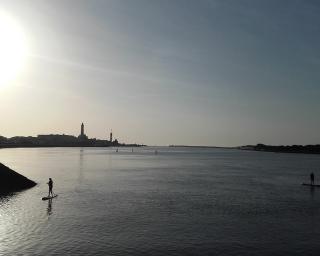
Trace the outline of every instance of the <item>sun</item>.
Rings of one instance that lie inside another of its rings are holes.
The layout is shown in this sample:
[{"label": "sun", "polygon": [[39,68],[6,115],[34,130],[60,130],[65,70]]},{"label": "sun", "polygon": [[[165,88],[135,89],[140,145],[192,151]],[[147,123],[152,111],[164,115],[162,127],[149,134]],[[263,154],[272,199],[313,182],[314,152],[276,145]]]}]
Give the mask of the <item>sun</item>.
[{"label": "sun", "polygon": [[26,58],[27,54],[27,46],[24,33],[16,21],[9,16],[0,11],[0,88],[8,83],[18,75],[25,63]]}]

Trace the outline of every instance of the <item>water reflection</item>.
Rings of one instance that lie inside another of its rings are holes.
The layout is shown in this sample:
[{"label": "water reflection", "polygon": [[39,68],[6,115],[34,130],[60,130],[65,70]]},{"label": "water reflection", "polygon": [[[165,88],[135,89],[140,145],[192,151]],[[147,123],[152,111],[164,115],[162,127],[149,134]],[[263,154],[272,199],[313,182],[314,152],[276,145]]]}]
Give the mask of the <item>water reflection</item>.
[{"label": "water reflection", "polygon": [[16,195],[16,193],[7,193],[9,194],[1,195],[0,193],[0,206],[4,205],[8,203],[10,199],[14,198]]},{"label": "water reflection", "polygon": [[1,206],[7,203],[8,199],[9,200],[7,196],[0,195],[0,206]]},{"label": "water reflection", "polygon": [[111,154],[107,154],[107,165],[109,169],[112,169],[112,155]]},{"label": "water reflection", "polygon": [[79,158],[79,167],[78,180],[79,184],[81,184],[83,180],[83,158],[84,152],[83,148],[80,149]]},{"label": "water reflection", "polygon": [[315,190],[316,189],[312,186],[310,186],[310,192],[312,199],[314,198]]},{"label": "water reflection", "polygon": [[52,213],[52,199],[50,199],[48,201],[47,214],[49,217]]}]

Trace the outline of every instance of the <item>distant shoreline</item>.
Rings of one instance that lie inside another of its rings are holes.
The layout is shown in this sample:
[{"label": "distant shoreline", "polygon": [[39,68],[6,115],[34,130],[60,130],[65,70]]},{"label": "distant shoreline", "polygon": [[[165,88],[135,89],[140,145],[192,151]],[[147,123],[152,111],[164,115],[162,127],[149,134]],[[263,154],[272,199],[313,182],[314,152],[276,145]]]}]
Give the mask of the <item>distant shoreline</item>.
[{"label": "distant shoreline", "polygon": [[113,140],[111,135],[110,140],[103,140],[94,138],[90,139],[84,134],[77,137],[72,135],[58,134],[51,134],[47,135],[37,135],[37,137],[27,136],[28,137],[21,136],[17,136],[9,138],[4,137],[0,135],[0,148],[31,148],[54,147],[139,147],[145,145],[133,143],[131,144],[121,143],[116,139]]},{"label": "distant shoreline", "polygon": [[70,146],[66,145],[0,145],[0,151],[1,149],[14,148],[86,148],[111,148],[120,147],[118,148],[131,147],[129,148],[136,147],[144,147],[147,145],[139,145],[135,144],[131,145],[132,144],[128,144],[126,145],[109,146],[97,145],[68,145]]},{"label": "distant shoreline", "polygon": [[212,148],[227,149],[237,149],[237,147],[230,147],[214,146],[204,146],[196,145],[198,146],[188,145],[169,145],[169,147],[182,147],[197,148]]},{"label": "distant shoreline", "polygon": [[279,153],[286,153],[307,154],[320,154],[320,146],[319,144],[313,145],[304,145],[306,146],[300,145],[292,145],[282,146],[284,145],[278,146],[266,145],[262,144],[258,144],[256,145],[252,145],[242,146],[238,147],[239,150],[256,151]]}]

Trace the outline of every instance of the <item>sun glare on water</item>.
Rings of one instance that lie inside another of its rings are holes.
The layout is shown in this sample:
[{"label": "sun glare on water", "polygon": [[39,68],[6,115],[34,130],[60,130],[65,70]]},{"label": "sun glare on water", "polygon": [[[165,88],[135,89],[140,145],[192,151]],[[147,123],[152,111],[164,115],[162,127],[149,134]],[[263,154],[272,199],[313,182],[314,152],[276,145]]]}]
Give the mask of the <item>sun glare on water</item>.
[{"label": "sun glare on water", "polygon": [[25,38],[24,34],[22,30],[16,22],[9,16],[0,11],[0,88],[8,83],[18,75],[25,63],[27,52],[27,47]]}]

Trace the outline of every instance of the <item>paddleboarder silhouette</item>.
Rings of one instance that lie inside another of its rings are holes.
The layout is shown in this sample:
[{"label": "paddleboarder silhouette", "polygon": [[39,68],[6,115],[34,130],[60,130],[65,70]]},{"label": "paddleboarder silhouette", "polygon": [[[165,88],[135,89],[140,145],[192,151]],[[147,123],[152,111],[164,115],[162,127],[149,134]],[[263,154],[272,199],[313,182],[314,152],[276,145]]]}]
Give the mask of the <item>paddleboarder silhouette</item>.
[{"label": "paddleboarder silhouette", "polygon": [[314,185],[314,174],[313,171],[310,175],[311,185]]},{"label": "paddleboarder silhouette", "polygon": [[49,190],[48,197],[51,196],[49,195],[53,196],[52,187],[53,189],[53,182],[51,178],[49,178],[49,182],[47,183],[49,187]]}]

